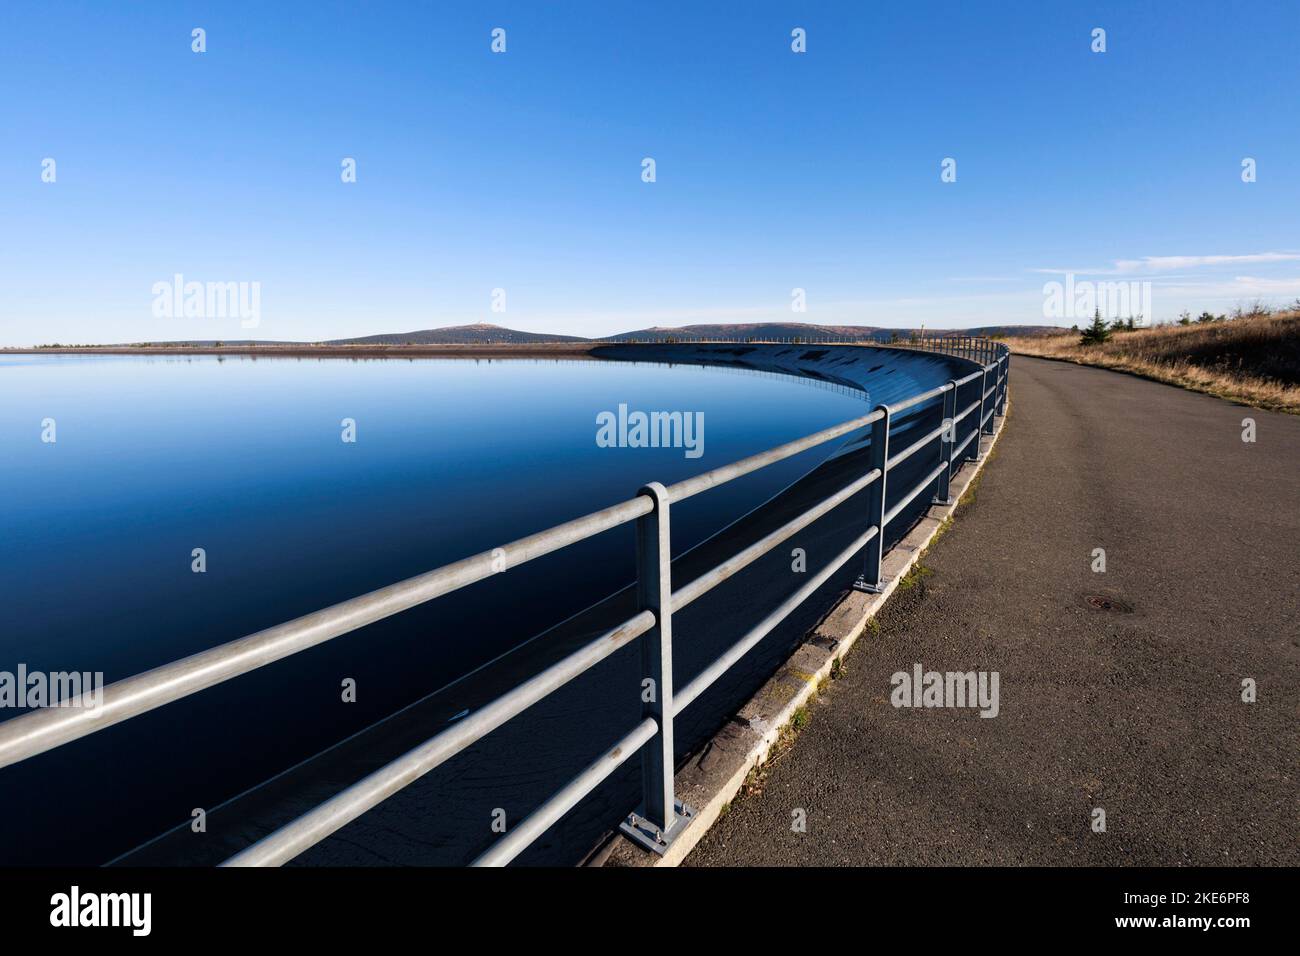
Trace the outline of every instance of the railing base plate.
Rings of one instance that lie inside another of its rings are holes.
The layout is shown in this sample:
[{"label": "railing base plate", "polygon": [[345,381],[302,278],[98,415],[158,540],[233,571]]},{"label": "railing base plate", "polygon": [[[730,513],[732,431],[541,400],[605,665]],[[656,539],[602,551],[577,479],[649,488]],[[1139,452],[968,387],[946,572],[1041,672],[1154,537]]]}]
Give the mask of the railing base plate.
[{"label": "railing base plate", "polygon": [[859,576],[852,586],[853,590],[874,594],[882,593],[884,586],[867,582],[863,576]]},{"label": "railing base plate", "polygon": [[642,847],[662,856],[696,815],[696,810],[677,799],[674,803],[674,818],[667,831],[663,831],[648,821],[638,812],[630,813],[620,827],[620,831]]},{"label": "railing base plate", "polygon": [[942,498],[935,497],[932,501],[932,506],[950,506],[953,502],[952,498]]}]

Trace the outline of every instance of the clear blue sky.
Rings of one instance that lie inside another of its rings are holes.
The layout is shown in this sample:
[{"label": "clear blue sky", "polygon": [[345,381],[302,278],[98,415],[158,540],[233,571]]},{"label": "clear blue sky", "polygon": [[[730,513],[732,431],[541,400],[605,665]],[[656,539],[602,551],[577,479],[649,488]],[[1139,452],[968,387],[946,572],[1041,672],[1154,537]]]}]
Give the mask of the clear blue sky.
[{"label": "clear blue sky", "polygon": [[[529,330],[597,335],[655,324],[775,320],[894,326],[1044,322],[1042,284],[1060,274],[1152,281],[1155,319],[1262,299],[1282,303],[1300,296],[1300,8],[1295,2],[1122,2],[490,3],[313,3],[7,3],[0,35],[0,344],[205,338],[319,339],[483,321]],[[261,324],[250,332],[233,319],[155,318],[151,286],[178,273],[197,281],[261,283]],[[343,157],[357,159],[358,183],[339,181]],[[791,289],[806,288],[808,312],[791,314]],[[792,28],[807,29],[807,54],[790,51]],[[490,52],[492,28],[507,30],[507,53]],[[207,30],[207,53],[191,52],[191,28]],[[944,157],[957,159],[957,182],[939,181]],[[642,157],[656,159],[657,182],[641,182]],[[1241,182],[1242,158],[1257,160],[1257,182]],[[1106,29],[1107,52],[1091,53],[1093,27]],[[506,313],[490,312],[492,289],[506,289]],[[57,182],[40,181],[45,157],[57,161]]]}]

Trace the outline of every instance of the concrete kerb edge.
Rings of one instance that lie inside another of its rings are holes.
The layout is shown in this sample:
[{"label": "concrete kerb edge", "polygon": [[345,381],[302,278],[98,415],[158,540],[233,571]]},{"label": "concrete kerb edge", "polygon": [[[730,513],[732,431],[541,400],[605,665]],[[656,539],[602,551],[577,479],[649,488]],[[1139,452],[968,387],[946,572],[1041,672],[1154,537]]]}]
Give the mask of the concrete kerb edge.
[{"label": "concrete kerb edge", "polygon": [[981,453],[977,462],[966,462],[950,482],[950,505],[935,505],[883,559],[882,574],[889,582],[880,594],[849,591],[767,682],[707,744],[697,751],[676,774],[676,797],[695,808],[696,814],[662,857],[644,849],[620,834],[593,859],[594,865],[635,867],[680,865],[740,790],[751,770],[765,761],[773,746],[797,713],[814,696],[820,683],[830,676],[836,660],[847,654],[914,564],[933,541],[942,524],[952,516],[986,462],[1005,425],[1006,415],[995,419],[994,434],[980,437]]}]

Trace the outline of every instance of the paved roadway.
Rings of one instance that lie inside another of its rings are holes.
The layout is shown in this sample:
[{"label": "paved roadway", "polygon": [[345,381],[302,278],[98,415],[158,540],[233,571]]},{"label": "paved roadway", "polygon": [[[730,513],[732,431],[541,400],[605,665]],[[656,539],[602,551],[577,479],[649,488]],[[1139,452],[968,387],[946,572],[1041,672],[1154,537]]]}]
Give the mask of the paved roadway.
[{"label": "paved roadway", "polygon": [[[796,741],[730,809],[687,860],[687,865],[1116,864],[1300,864],[1300,695],[1300,417],[1260,411],[1123,374],[1016,356],[1008,422],[971,502],[923,561],[934,573],[892,598],[879,620],[882,629],[851,651],[842,678],[829,683]],[[974,710],[893,708],[890,676],[917,663],[931,671],[998,671],[1000,714],[984,720]],[[1258,702],[1242,702],[1242,678],[1256,681]],[[1241,441],[1246,416],[1258,424],[1255,444]],[[1106,572],[1092,571],[1093,548],[1105,548]],[[794,809],[806,811],[807,832],[792,832]],[[1105,833],[1091,830],[1094,807],[1105,809]],[[1088,596],[1110,597],[1114,609],[1092,607]]]}]

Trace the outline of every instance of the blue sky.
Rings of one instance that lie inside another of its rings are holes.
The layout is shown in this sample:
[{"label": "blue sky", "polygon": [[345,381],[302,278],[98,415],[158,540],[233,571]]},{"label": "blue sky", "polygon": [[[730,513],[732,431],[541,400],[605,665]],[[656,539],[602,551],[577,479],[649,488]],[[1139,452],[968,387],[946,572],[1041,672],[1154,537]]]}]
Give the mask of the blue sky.
[{"label": "blue sky", "polygon": [[[320,339],[484,321],[527,330],[599,335],[652,325],[765,320],[889,326],[1045,323],[1043,284],[1074,270],[1079,281],[1150,281],[1153,318],[1300,297],[1300,71],[1294,51],[1300,12],[1294,2],[1195,2],[517,3],[312,3],[9,3],[0,37],[0,291],[0,343],[152,341],[183,338]],[[153,286],[180,273],[187,281],[260,283],[260,319],[156,317]],[[340,182],[343,158],[356,158],[357,183]],[[807,53],[791,52],[793,28],[807,30]],[[207,52],[191,52],[192,28],[206,29]],[[792,289],[806,289],[807,312],[791,313]],[[940,163],[955,158],[957,181],[941,183]],[[1106,29],[1106,53],[1091,52],[1093,28]],[[495,27],[506,29],[506,53],[489,49]],[[656,182],[642,182],[642,158],[656,160]],[[1245,157],[1256,160],[1257,182],[1241,182]],[[56,160],[56,182],[42,182],[43,159]],[[492,312],[492,289],[505,289],[505,312]]]}]

